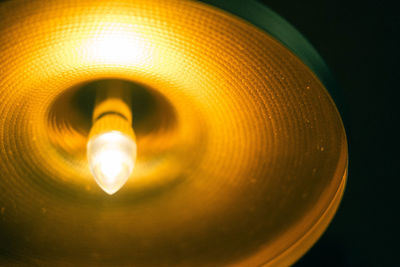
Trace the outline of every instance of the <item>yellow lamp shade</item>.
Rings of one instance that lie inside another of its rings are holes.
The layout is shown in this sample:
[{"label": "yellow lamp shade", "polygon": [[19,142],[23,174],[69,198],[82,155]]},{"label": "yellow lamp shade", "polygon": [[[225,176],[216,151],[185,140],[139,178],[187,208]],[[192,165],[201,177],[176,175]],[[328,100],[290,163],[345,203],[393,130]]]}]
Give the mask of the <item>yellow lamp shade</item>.
[{"label": "yellow lamp shade", "polygon": [[[0,265],[14,264],[48,266],[251,266],[292,264],[318,239],[334,215],[343,193],[347,170],[347,150],[346,137],[340,116],[318,73],[305,60],[264,30],[233,14],[205,3],[186,0],[89,0],[75,1],[51,0],[47,1],[4,1],[0,5]],[[131,116],[137,148],[135,168],[123,188],[116,194],[109,196],[98,187],[92,176],[87,158],[87,144],[91,135],[94,97],[99,87],[111,80],[123,82],[132,95]]]}]

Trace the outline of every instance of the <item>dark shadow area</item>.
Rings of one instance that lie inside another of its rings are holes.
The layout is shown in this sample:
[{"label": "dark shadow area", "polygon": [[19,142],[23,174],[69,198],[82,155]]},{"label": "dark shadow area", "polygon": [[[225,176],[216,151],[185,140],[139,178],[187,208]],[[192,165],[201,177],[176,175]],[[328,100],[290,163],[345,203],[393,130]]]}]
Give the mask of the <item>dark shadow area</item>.
[{"label": "dark shadow area", "polygon": [[[123,81],[125,90],[129,90],[131,95],[132,111],[132,125],[138,137],[148,134],[152,132],[165,131],[174,127],[176,123],[176,114],[174,109],[170,102],[160,93],[153,89],[140,84],[129,81]],[[105,79],[92,81],[75,86],[67,90],[56,99],[50,109],[50,116],[53,117],[48,120],[54,123],[52,127],[56,127],[60,123],[66,124],[80,133],[84,136],[88,136],[92,123],[92,117],[96,96],[96,92],[103,89],[106,84],[112,82],[112,79]]]},{"label": "dark shadow area", "polygon": [[343,91],[343,104],[346,112],[342,113],[349,144],[349,176],[342,202],[336,215],[325,233],[309,252],[295,266],[396,266],[398,261],[397,253],[399,232],[398,199],[399,183],[398,151],[394,147],[394,140],[398,140],[397,133],[398,98],[394,96],[398,87],[399,29],[400,21],[396,1],[355,0],[323,1],[318,0],[306,1],[258,0],[275,11],[300,31],[311,43],[325,60]]},{"label": "dark shadow area", "polygon": [[353,266],[352,261],[349,257],[345,247],[340,241],[336,240],[336,241],[328,239],[324,236],[320,240],[318,245],[312,247],[306,256],[303,257],[294,265],[300,267],[313,266],[336,267],[342,266],[345,267],[349,266]]}]

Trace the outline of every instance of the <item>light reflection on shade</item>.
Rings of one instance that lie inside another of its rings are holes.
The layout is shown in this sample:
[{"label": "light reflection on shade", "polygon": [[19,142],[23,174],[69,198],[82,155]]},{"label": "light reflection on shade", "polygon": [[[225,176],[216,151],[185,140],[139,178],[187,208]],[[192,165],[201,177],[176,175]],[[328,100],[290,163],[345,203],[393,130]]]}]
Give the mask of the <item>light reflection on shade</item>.
[{"label": "light reflection on shade", "polygon": [[99,25],[97,31],[99,33],[95,36],[84,41],[81,48],[84,52],[86,57],[88,57],[94,61],[99,62],[106,62],[109,64],[127,65],[144,63],[150,59],[152,53],[148,41],[141,37],[137,30],[132,28],[132,25],[122,23],[110,22],[104,22]]},{"label": "light reflection on shade", "polygon": [[[0,210],[4,208],[0,218],[1,254],[11,265],[138,266],[260,266],[264,264],[289,266],[315,242],[329,223],[338,205],[344,186],[347,167],[347,150],[345,133],[335,106],[317,76],[293,53],[266,32],[233,15],[198,1],[166,0],[136,0],[22,1],[0,1]],[[85,154],[88,140],[108,131],[119,129],[114,123],[104,123],[109,129],[89,135],[90,122],[81,120],[80,114],[62,107],[74,105],[65,99],[56,103],[56,98],[69,91],[71,87],[95,80],[110,78],[131,81],[152,90],[167,100],[168,105],[148,105],[149,110],[158,109],[138,117],[141,105],[132,105],[138,156],[133,173],[119,193],[109,199],[94,185]],[[169,105],[175,116],[173,124],[168,123],[166,112]],[[290,31],[281,30],[282,34],[291,38]],[[55,105],[64,112],[53,113]],[[282,25],[279,20],[271,26]],[[254,10],[244,8],[243,13]]]}]

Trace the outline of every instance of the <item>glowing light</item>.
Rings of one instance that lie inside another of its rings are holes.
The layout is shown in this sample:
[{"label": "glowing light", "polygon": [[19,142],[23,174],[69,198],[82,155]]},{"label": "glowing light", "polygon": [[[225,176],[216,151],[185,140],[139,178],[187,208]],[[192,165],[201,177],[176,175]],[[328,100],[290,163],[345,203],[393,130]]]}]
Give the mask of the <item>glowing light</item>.
[{"label": "glowing light", "polygon": [[86,52],[94,61],[105,62],[113,64],[134,65],[144,62],[151,52],[146,41],[128,25],[122,25],[115,23],[110,23],[99,28],[99,32],[96,37],[89,39],[84,46]]},{"label": "glowing light", "polygon": [[111,195],[118,191],[127,181],[133,170],[136,158],[136,143],[129,136],[117,131],[111,131],[92,137],[89,141],[87,147],[87,155],[91,171],[98,185],[107,193]]}]

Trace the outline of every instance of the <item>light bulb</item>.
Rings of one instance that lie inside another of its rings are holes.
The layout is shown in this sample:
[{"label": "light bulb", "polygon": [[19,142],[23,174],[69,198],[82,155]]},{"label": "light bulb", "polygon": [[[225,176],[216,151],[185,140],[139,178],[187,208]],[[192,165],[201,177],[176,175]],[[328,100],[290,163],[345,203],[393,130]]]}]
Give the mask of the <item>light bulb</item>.
[{"label": "light bulb", "polygon": [[135,164],[136,156],[136,143],[131,137],[118,131],[108,131],[91,137],[87,145],[87,156],[91,171],[98,185],[107,193],[111,195],[118,191],[127,181],[132,173]]},{"label": "light bulb", "polygon": [[98,185],[107,193],[111,195],[118,191],[125,184],[132,173],[135,163],[137,151],[135,134],[132,127],[131,94],[128,83],[120,80],[104,80],[94,84],[97,86],[95,106],[93,111],[92,118],[93,123],[88,137],[87,150],[87,157],[90,169],[93,176]]}]

